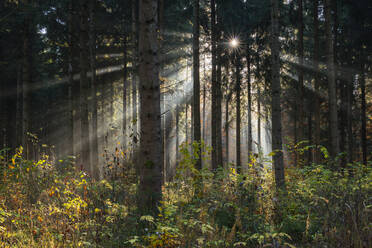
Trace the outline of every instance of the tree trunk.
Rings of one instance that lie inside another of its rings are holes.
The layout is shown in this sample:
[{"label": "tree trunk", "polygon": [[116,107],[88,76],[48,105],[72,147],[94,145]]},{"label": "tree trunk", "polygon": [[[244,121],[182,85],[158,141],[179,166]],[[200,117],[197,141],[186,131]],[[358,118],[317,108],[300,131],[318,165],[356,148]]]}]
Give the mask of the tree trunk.
[{"label": "tree trunk", "polygon": [[279,54],[280,50],[279,35],[279,1],[271,0],[272,7],[271,12],[272,27],[271,44],[271,52],[272,66],[271,70],[272,80],[271,84],[272,102],[272,149],[275,153],[273,157],[273,162],[275,174],[275,180],[277,189],[283,189],[285,186],[284,165],[283,163],[282,140],[282,134],[281,111],[281,96],[280,73],[280,63]]},{"label": "tree trunk", "polygon": [[304,35],[303,12],[303,0],[298,0],[298,30],[299,28],[298,37],[298,52],[299,56],[298,75],[298,90],[299,88],[298,97],[298,117],[297,126],[298,134],[296,142],[302,141],[304,138],[304,83],[303,63],[304,59]]},{"label": "tree trunk", "polygon": [[217,141],[218,137],[217,132],[221,131],[217,129],[218,122],[217,115],[218,115],[216,106],[217,104],[217,73],[216,69],[217,63],[216,64],[217,52],[217,44],[216,46],[217,40],[216,19],[216,15],[215,0],[211,0],[211,38],[212,46],[211,44],[212,56],[212,112],[212,136],[212,168],[214,171],[219,167],[218,160],[218,148]]},{"label": "tree trunk", "polygon": [[[201,133],[200,110],[200,73],[199,69],[200,65],[199,54],[199,38],[200,34],[199,19],[199,0],[193,0],[194,15],[193,32],[193,132],[194,142],[201,143]],[[199,158],[197,159],[196,166],[197,169],[201,169],[201,154],[199,154]]]},{"label": "tree trunk", "polygon": [[248,110],[247,108],[248,114],[247,120],[248,118],[248,135],[247,139],[248,155],[248,162],[250,162],[250,158],[252,154],[252,145],[253,141],[252,134],[252,101],[251,82],[251,72],[250,55],[249,44],[247,47],[247,53],[246,57],[247,63],[247,84],[248,104]]},{"label": "tree trunk", "polygon": [[354,74],[350,74],[350,79],[347,84],[347,118],[347,127],[348,147],[348,162],[351,163],[353,162],[353,153],[354,141],[352,125],[353,125],[353,117],[352,106],[354,98],[353,91],[354,93]]},{"label": "tree trunk", "polygon": [[69,0],[68,27],[68,35],[69,39],[68,56],[69,63],[68,67],[68,94],[67,98],[68,104],[68,120],[67,135],[66,139],[68,143],[67,146],[67,155],[75,155],[74,146],[74,108],[73,89],[74,81],[73,77],[74,71],[74,45],[75,47],[74,36],[74,0]]},{"label": "tree trunk", "polygon": [[[23,105],[23,110],[22,114],[23,120],[23,135],[22,144],[25,148],[26,158],[31,158],[31,154],[30,147],[28,140],[28,135],[27,133],[32,131],[31,128],[32,103],[32,31],[32,15],[28,10],[24,18],[23,49],[23,69],[22,71],[23,75],[22,79],[23,89]],[[24,0],[24,4],[27,6],[33,3],[29,0]]]},{"label": "tree trunk", "polygon": [[206,72],[206,57],[204,53],[203,74],[204,72],[203,78],[204,76],[203,91],[203,114],[202,120],[203,118],[203,140],[206,144],[206,93],[207,95],[206,84],[207,79]]},{"label": "tree trunk", "polygon": [[[315,104],[314,109],[315,107],[314,116],[315,127],[314,134],[314,141],[316,146],[320,146],[320,137],[321,133],[320,118],[320,107],[321,102],[320,93],[320,79],[318,71],[319,71],[319,61],[320,57],[319,50],[319,27],[318,14],[319,0],[314,0],[313,10],[314,40],[314,65],[315,69],[314,78],[314,85],[316,97],[315,98]],[[317,147],[314,151],[314,163],[321,163],[321,156],[320,152]]]},{"label": "tree trunk", "polygon": [[241,172],[241,121],[241,93],[240,64],[240,58],[236,58],[236,163],[237,173],[240,174]]},{"label": "tree trunk", "polygon": [[176,125],[176,164],[178,164],[179,160],[179,145],[180,147],[179,140],[179,117],[180,113],[179,108],[180,108],[178,104],[177,103],[176,110],[176,122],[175,127]]},{"label": "tree trunk", "polygon": [[128,67],[127,69],[128,60],[127,35],[125,34],[123,38],[124,40],[124,46],[123,50],[124,50],[123,62],[124,66],[123,71],[123,97],[122,95],[123,101],[123,119],[122,123],[123,141],[122,139],[123,145],[122,144],[123,150],[126,150],[127,148],[127,105],[128,85]]},{"label": "tree trunk", "polygon": [[88,51],[87,42],[88,44],[88,2],[85,0],[80,0],[80,35],[79,33],[80,41],[80,91],[81,122],[81,140],[82,144],[81,157],[83,167],[87,172],[91,173],[90,149],[89,120],[89,103],[88,97],[90,88],[88,79],[87,74],[89,68]]},{"label": "tree trunk", "polygon": [[140,86],[141,132],[140,153],[140,179],[138,205],[142,212],[146,214],[156,213],[158,204],[161,199],[162,167],[163,169],[162,152],[161,125],[160,98],[159,67],[158,55],[157,26],[157,0],[139,0],[140,26],[139,44],[140,64],[139,68]]},{"label": "tree trunk", "polygon": [[[138,126],[137,105],[137,96],[138,74],[138,59],[137,61],[138,55],[138,27],[139,29],[138,20],[138,1],[134,0],[132,0],[132,32],[133,54],[133,59],[132,66],[133,64],[132,73],[132,116],[133,134],[133,138],[137,137],[138,135]],[[133,145],[135,146],[135,141]]]},{"label": "tree trunk", "polygon": [[[361,94],[361,123],[362,121],[361,129],[361,133],[362,153],[362,161],[364,165],[367,165],[367,132],[366,128],[367,120],[367,111],[366,96],[366,92],[365,71],[365,67],[363,62],[362,61],[361,70],[360,80]],[[363,59],[363,58],[364,57],[360,58]]]},{"label": "tree trunk", "polygon": [[326,30],[327,60],[327,67],[328,87],[329,109],[329,118],[330,140],[330,149],[332,157],[335,158],[339,151],[339,140],[338,127],[337,104],[336,83],[335,76],[334,53],[334,48],[332,31],[331,16],[331,0],[325,0],[325,26]]},{"label": "tree trunk", "polygon": [[261,136],[261,89],[259,84],[257,84],[257,140],[258,152],[262,151],[261,150],[261,144],[262,146],[261,139],[262,141]]},{"label": "tree trunk", "polygon": [[[218,10],[216,13],[217,22],[216,31],[217,35],[216,40],[216,50],[217,48],[216,61],[217,65],[216,72],[216,87],[215,91],[216,95],[216,104],[214,106],[216,113],[216,128],[217,162],[217,166],[223,166],[222,145],[222,97],[223,97],[221,88],[222,82],[222,48],[223,50],[221,39],[222,29],[222,25],[221,14]],[[218,9],[221,10],[221,8]]]},{"label": "tree trunk", "polygon": [[226,86],[225,109],[225,151],[226,155],[225,156],[225,164],[226,168],[228,168],[229,162],[229,117],[229,106],[231,98],[231,94],[229,91],[229,64],[227,61],[226,66]]},{"label": "tree trunk", "polygon": [[[23,104],[22,99],[23,101],[22,95],[23,90],[22,73],[22,63],[20,63],[18,67],[17,78],[17,89],[16,110],[16,146],[18,147],[22,145],[23,132],[23,126],[22,128],[23,122],[23,116],[22,118],[23,112]],[[7,112],[3,115],[5,116],[4,123],[6,123],[6,125],[3,127],[6,131],[7,124]],[[6,105],[8,103],[5,101],[3,106],[6,111],[7,107]],[[4,144],[7,144],[7,142],[4,142]],[[0,140],[3,141],[4,139]],[[5,135],[5,130],[4,133]],[[5,149],[5,145],[4,146]]]},{"label": "tree trunk", "polygon": [[92,115],[91,119],[92,129],[90,140],[91,140],[91,144],[92,152],[91,150],[92,160],[92,175],[97,181],[100,176],[100,172],[98,166],[98,131],[97,114],[98,116],[97,109],[97,89],[96,66],[96,42],[95,19],[95,10],[96,0],[90,0],[89,3],[90,18],[89,33],[89,41],[90,59],[91,81],[91,90],[90,94],[91,98],[91,107]]}]

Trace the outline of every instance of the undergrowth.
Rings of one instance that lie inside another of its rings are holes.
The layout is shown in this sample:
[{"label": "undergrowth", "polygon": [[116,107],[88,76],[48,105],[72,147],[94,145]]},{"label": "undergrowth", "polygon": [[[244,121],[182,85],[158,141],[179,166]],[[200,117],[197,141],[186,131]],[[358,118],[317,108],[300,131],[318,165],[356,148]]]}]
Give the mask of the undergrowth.
[{"label": "undergrowth", "polygon": [[[134,166],[123,157],[124,153],[116,152],[114,161],[105,165],[105,179],[98,181],[91,180],[89,176],[75,167],[73,158],[54,161],[44,154],[39,161],[31,161],[24,159],[22,148],[18,149],[12,157],[8,158],[2,150],[0,157],[1,174],[0,195],[0,247],[166,247],[170,248],[185,247],[372,247],[371,233],[372,203],[372,167],[356,163],[341,169],[335,169],[327,163],[320,165],[313,164],[297,168],[293,167],[286,170],[286,192],[276,193],[270,164],[260,166],[262,158],[252,156],[251,163],[247,165],[242,174],[237,174],[232,164],[229,168],[221,168],[213,173],[207,167],[201,171],[195,169],[195,159],[199,154],[200,146],[194,144],[190,146],[184,145],[181,150],[182,159],[178,165],[174,179],[163,186],[163,199],[159,206],[157,216],[139,216],[136,206],[137,181]],[[203,158],[208,157],[208,152],[202,154]]]}]

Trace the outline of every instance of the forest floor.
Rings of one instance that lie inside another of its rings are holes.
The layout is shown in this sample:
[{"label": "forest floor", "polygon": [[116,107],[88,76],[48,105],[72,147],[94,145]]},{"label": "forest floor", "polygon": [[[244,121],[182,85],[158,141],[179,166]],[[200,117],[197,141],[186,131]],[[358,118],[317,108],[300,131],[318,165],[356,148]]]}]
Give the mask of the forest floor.
[{"label": "forest floor", "polygon": [[106,178],[99,181],[91,180],[87,174],[77,170],[70,159],[56,161],[52,161],[46,156],[37,161],[24,160],[22,151],[18,150],[14,156],[7,158],[4,150],[0,156],[1,174],[0,197],[0,247],[196,247],[372,247],[371,233],[372,203],[372,168],[358,164],[350,165],[342,170],[331,169],[330,164],[318,165],[314,164],[298,168],[289,168],[286,173],[286,191],[281,194],[276,192],[271,170],[255,166],[257,161],[253,161],[247,167],[244,174],[238,175],[234,168],[221,169],[214,174],[207,169],[200,171],[195,170],[192,160],[183,158],[178,166],[175,179],[163,186],[163,200],[159,205],[157,215],[141,215],[137,210],[136,203],[137,181],[133,165],[126,163],[119,168],[108,165],[106,169]]}]

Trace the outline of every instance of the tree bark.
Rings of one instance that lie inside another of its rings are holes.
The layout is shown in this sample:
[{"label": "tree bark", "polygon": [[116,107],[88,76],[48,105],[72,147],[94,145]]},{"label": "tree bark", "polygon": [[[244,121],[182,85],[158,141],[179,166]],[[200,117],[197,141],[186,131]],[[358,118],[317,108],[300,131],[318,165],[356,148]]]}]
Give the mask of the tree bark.
[{"label": "tree bark", "polygon": [[[361,129],[361,133],[362,153],[362,161],[364,165],[367,165],[367,132],[366,128],[367,120],[367,111],[366,96],[366,92],[365,71],[365,66],[363,61],[361,64],[361,66],[360,85],[361,89],[361,123],[362,121]],[[363,59],[363,58],[364,57],[360,58]]]},{"label": "tree bark", "polygon": [[[22,144],[25,148],[26,158],[31,158],[31,154],[30,147],[28,140],[28,135],[27,133],[32,131],[31,128],[32,102],[32,59],[32,15],[28,10],[24,18],[24,22],[23,26],[24,30],[23,37],[23,68],[22,72],[23,76],[22,78],[23,90],[23,98],[22,102],[23,110],[22,114],[23,120],[22,126],[23,128],[23,135]],[[33,3],[29,0],[24,0],[24,4],[27,6]]]},{"label": "tree bark", "polygon": [[[200,110],[200,73],[199,68],[200,70],[200,65],[199,54],[200,56],[199,47],[200,26],[199,23],[199,0],[193,0],[194,19],[193,28],[193,132],[194,142],[201,143],[201,133]],[[196,169],[201,169],[201,155],[200,153],[196,163]]]},{"label": "tree bark", "polygon": [[240,174],[241,172],[241,98],[241,89],[240,68],[240,58],[236,58],[236,89],[235,87],[236,93],[236,163],[237,173]]},{"label": "tree bark", "polygon": [[127,107],[127,103],[128,97],[127,99],[128,91],[128,70],[127,66],[128,62],[128,58],[127,35],[125,34],[123,38],[124,39],[123,48],[124,52],[123,61],[124,66],[123,71],[123,97],[122,95],[123,101],[123,119],[122,123],[123,141],[122,139],[123,145],[122,144],[123,150],[126,150],[127,148],[127,113],[128,109]]},{"label": "tree bark", "polygon": [[247,47],[247,53],[246,57],[247,63],[247,77],[248,105],[247,113],[248,115],[247,120],[248,118],[248,135],[247,139],[248,155],[248,162],[250,162],[250,158],[252,154],[252,145],[253,141],[252,134],[252,101],[251,82],[251,68],[250,53],[249,44]]},{"label": "tree bark", "polygon": [[[138,20],[138,1],[136,0],[132,0],[132,33],[133,53],[133,57],[132,66],[133,64],[132,73],[132,116],[133,134],[133,138],[138,136],[138,129],[137,102],[137,96],[138,74],[138,63],[137,59],[139,54],[138,53],[138,27],[139,29]],[[133,145],[135,146],[135,141]]]},{"label": "tree bark", "polygon": [[216,107],[217,103],[217,73],[216,69],[217,63],[216,64],[217,52],[217,47],[216,43],[217,41],[216,18],[216,13],[215,0],[211,0],[211,39],[212,45],[211,43],[212,59],[212,115],[212,128],[211,126],[212,132],[212,168],[214,171],[219,167],[218,160],[218,148],[217,141],[218,137],[217,132],[221,130],[217,130],[218,120],[217,114],[218,115]]},{"label": "tree bark", "polygon": [[139,65],[140,89],[140,105],[141,109],[140,114],[141,122],[140,163],[140,179],[138,205],[144,214],[157,213],[157,206],[161,198],[161,188],[163,163],[162,156],[161,121],[160,102],[160,94],[159,71],[157,31],[158,26],[157,21],[157,0],[139,0],[140,23],[139,48],[140,61]]},{"label": "tree bark", "polygon": [[227,61],[226,66],[226,86],[225,109],[225,141],[226,139],[225,146],[225,154],[226,152],[225,159],[225,164],[226,168],[228,168],[229,162],[229,117],[229,106],[231,98],[231,94],[229,91],[229,64]]},{"label": "tree bark", "polygon": [[[215,108],[216,114],[216,129],[217,161],[217,166],[223,166],[222,143],[222,97],[223,97],[221,88],[222,82],[222,44],[221,40],[222,28],[222,24],[221,13],[218,11],[216,11],[216,16],[217,22],[216,31],[217,35],[216,40],[216,61],[217,65],[216,70],[216,87],[215,91],[216,95],[216,105],[212,108]],[[218,9],[221,10],[221,8]]]},{"label": "tree bark", "polygon": [[351,163],[353,162],[353,149],[354,145],[353,128],[352,129],[353,121],[353,117],[352,106],[354,98],[354,93],[353,95],[354,89],[354,74],[350,74],[350,79],[347,84],[347,118],[347,127],[348,147],[348,162]]},{"label": "tree bark", "polygon": [[281,96],[280,73],[280,63],[279,54],[280,50],[279,35],[279,1],[271,0],[271,16],[272,24],[271,47],[271,57],[272,61],[271,70],[272,80],[271,84],[272,102],[272,149],[275,153],[273,157],[273,161],[275,176],[275,180],[277,189],[284,189],[285,185],[284,166],[283,160],[282,143],[282,134],[281,111]]},{"label": "tree bark", "polygon": [[[319,24],[318,17],[319,9],[318,11],[319,4],[319,0],[313,0],[313,15],[314,43],[314,65],[315,69],[314,78],[314,85],[316,97],[315,98],[315,103],[314,120],[315,124],[314,137],[314,141],[316,146],[320,145],[321,126],[320,123],[320,107],[321,102],[320,93],[320,88],[319,65],[319,61],[320,57],[319,50]],[[320,152],[317,147],[314,151],[314,163],[321,163],[321,156]]]},{"label": "tree bark", "polygon": [[337,105],[336,82],[335,76],[334,53],[334,46],[333,42],[334,42],[332,33],[331,12],[331,0],[325,0],[325,26],[326,30],[327,60],[327,67],[328,87],[329,109],[329,118],[330,140],[330,147],[331,155],[334,159],[339,152],[339,141],[338,126]]},{"label": "tree bark", "polygon": [[[16,146],[18,147],[22,145],[23,131],[23,116],[22,118],[23,112],[23,101],[22,95],[23,90],[22,73],[22,63],[20,63],[18,67],[17,78],[17,90],[16,111]],[[5,113],[4,116],[5,118],[4,120],[5,126],[3,127],[6,131],[7,123],[7,113]],[[5,100],[3,105],[5,110],[7,109],[7,105],[6,107],[7,102]],[[6,139],[3,138],[1,141],[5,140],[4,144],[4,148],[5,148],[5,144],[7,144]],[[4,133],[5,135],[5,130]]]},{"label": "tree bark", "polygon": [[89,3],[90,20],[89,31],[89,41],[90,59],[91,81],[90,93],[91,101],[91,106],[92,116],[91,118],[92,130],[90,138],[91,144],[92,167],[92,175],[94,179],[99,180],[100,176],[100,173],[98,165],[98,129],[97,114],[98,116],[97,109],[97,89],[96,66],[96,37],[95,16],[96,0],[90,0]]},{"label": "tree bark", "polygon": [[80,0],[80,35],[79,33],[80,41],[80,88],[81,128],[81,140],[82,144],[81,157],[83,169],[91,174],[90,142],[89,127],[89,102],[88,98],[90,87],[88,79],[87,74],[89,68],[89,64],[88,47],[87,45],[89,37],[88,36],[88,2],[85,0]]},{"label": "tree bark", "polygon": [[299,91],[298,96],[298,118],[297,125],[298,134],[296,142],[302,141],[304,138],[304,75],[303,71],[304,51],[304,35],[303,12],[303,0],[298,0],[298,31],[299,29],[298,36],[298,52],[299,56],[298,75],[298,87]]},{"label": "tree bark", "polygon": [[74,109],[73,88],[74,82],[73,78],[74,70],[74,48],[75,44],[74,39],[74,0],[69,0],[68,27],[69,44],[68,53],[68,58],[69,62],[68,69],[68,94],[67,98],[68,104],[68,121],[67,136],[66,138],[68,143],[67,146],[67,154],[71,156],[75,154],[74,147]]},{"label": "tree bark", "polygon": [[176,110],[176,125],[175,123],[176,129],[176,164],[178,164],[179,160],[179,145],[180,147],[179,140],[179,117],[180,113],[179,109],[180,109],[179,105],[177,103]]}]

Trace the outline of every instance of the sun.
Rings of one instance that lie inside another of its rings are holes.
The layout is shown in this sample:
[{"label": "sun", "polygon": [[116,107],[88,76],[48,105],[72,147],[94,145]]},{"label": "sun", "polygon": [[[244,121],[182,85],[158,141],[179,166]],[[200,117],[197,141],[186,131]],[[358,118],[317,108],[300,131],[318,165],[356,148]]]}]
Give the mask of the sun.
[{"label": "sun", "polygon": [[234,38],[230,40],[230,46],[233,48],[237,48],[239,45],[239,40],[235,38]]}]

